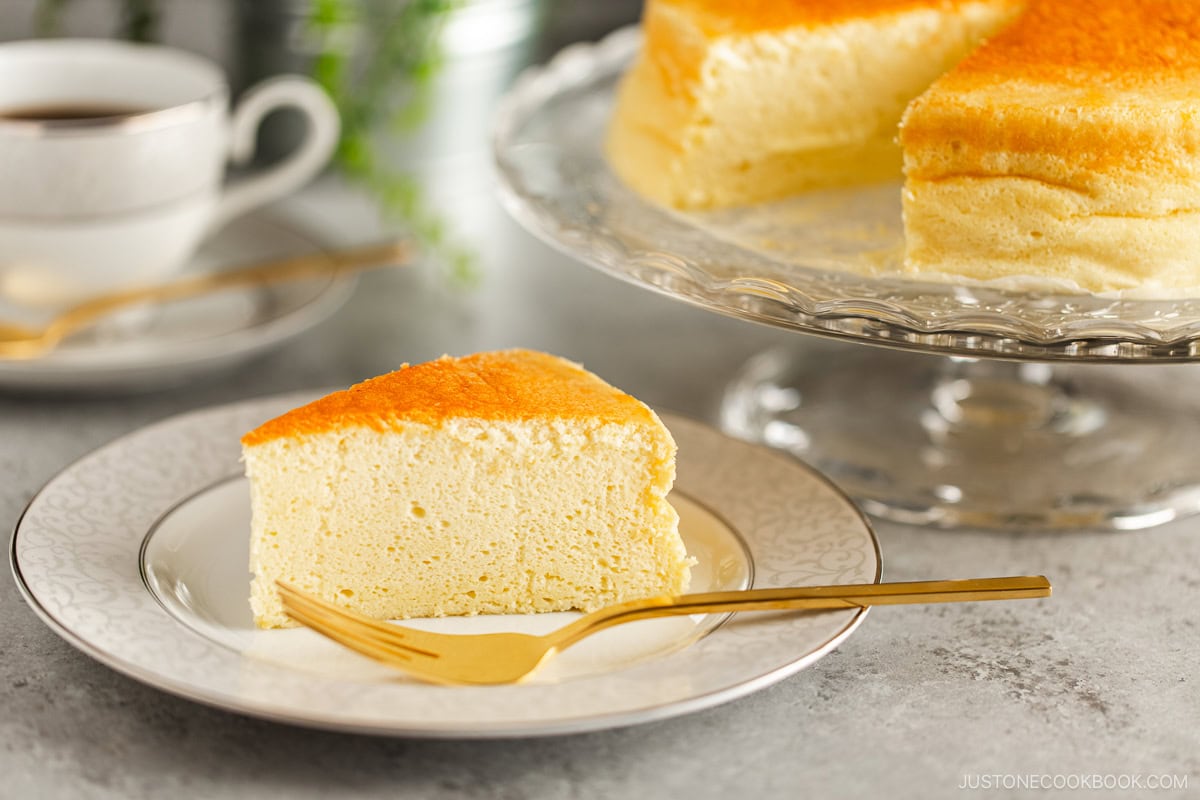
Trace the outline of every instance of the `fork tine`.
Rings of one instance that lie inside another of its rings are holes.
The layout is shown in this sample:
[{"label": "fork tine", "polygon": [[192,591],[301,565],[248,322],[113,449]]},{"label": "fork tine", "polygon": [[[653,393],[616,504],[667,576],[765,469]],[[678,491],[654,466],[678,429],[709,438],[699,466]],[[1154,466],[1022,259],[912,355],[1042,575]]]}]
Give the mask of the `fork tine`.
[{"label": "fork tine", "polygon": [[300,590],[290,585],[280,581],[276,581],[280,596],[286,602],[290,599],[294,602],[303,602],[314,608],[330,613],[337,614],[344,619],[356,622],[398,639],[403,638],[404,634],[410,630],[379,621],[348,610]]},{"label": "fork tine", "polygon": [[358,620],[337,614],[335,609],[311,598],[301,597],[282,597],[285,612],[298,612],[327,626],[353,630],[358,636],[372,640],[382,641],[379,632],[365,625],[360,624]]},{"label": "fork tine", "polygon": [[325,627],[336,626],[343,629],[347,626],[353,626],[362,638],[370,631],[372,642],[389,649],[393,648],[415,654],[434,658],[438,658],[438,653],[418,647],[404,641],[405,636],[414,633],[410,630],[366,617],[320,600],[278,581],[279,593],[287,611],[288,606],[325,620]]},{"label": "fork tine", "polygon": [[404,629],[348,610],[326,600],[319,600],[316,596],[305,593],[285,583],[275,582],[280,592],[280,599],[286,602],[306,603],[308,607],[319,609],[326,613],[335,614],[344,620],[352,621],[381,632],[385,632],[397,638],[402,638]]},{"label": "fork tine", "polygon": [[285,613],[296,621],[309,627],[354,649],[381,660],[392,661],[401,660],[408,664],[415,659],[424,656],[437,660],[437,654],[409,647],[383,636],[379,632],[363,627],[352,621],[347,621],[325,613],[320,608],[310,609],[285,605]]},{"label": "fork tine", "polygon": [[307,612],[293,608],[286,608],[285,612],[292,619],[334,641],[356,652],[389,665],[404,668],[413,660],[413,654],[394,648],[389,648],[385,644],[368,637],[360,636],[346,628],[333,626],[327,620],[311,616]]}]

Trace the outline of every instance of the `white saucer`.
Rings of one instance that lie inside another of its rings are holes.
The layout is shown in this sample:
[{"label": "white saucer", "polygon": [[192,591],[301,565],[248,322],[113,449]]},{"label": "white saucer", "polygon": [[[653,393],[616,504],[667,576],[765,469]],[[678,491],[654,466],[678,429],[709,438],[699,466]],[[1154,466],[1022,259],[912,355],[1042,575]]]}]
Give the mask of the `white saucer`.
[{"label": "white saucer", "polygon": [[[257,289],[239,289],[174,303],[149,312],[139,323],[125,326],[102,324],[71,337],[49,354],[33,360],[0,360],[0,389],[65,392],[138,391],[182,383],[208,371],[228,367],[280,344],[329,317],[348,299],[357,279],[348,277],[290,282]],[[230,224],[203,244],[187,271],[215,270],[325,249],[318,241],[290,224],[261,213],[246,216]]]},{"label": "white saucer", "polygon": [[[239,463],[241,433],[313,396],[291,395],[248,401],[178,416],[123,437],[74,464],[49,483],[29,505],[12,539],[12,566],[25,598],[46,623],[73,645],[111,667],[159,689],[232,711],[315,727],[380,734],[441,737],[495,737],[568,733],[632,724],[686,713],[740,697],[791,675],[832,650],[860,624],[867,609],[679,617],[615,627],[568,650],[525,685],[450,688],[419,683],[301,629],[264,631],[253,627],[248,604],[249,498]],[[777,452],[735,440],[697,422],[663,414],[679,445],[677,490],[670,497],[681,513],[681,533],[696,564],[693,591],[879,581],[878,544],[865,518],[843,494],[809,468]],[[574,613],[524,616],[506,615],[409,621],[451,634],[508,630],[538,633],[566,623]]]}]

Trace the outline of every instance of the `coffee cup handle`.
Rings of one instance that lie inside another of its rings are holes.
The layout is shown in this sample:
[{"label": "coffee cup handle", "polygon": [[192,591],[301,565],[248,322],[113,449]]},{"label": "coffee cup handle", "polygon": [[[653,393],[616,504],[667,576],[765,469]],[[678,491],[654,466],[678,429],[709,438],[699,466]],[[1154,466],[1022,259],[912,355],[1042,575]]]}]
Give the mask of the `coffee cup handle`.
[{"label": "coffee cup handle", "polygon": [[244,163],[254,155],[258,128],[266,115],[278,109],[288,107],[303,111],[308,120],[306,134],[300,145],[280,162],[259,173],[230,181],[225,187],[209,227],[213,230],[247,211],[288,194],[309,182],[328,162],[336,147],[340,131],[340,120],[336,107],[324,90],[312,80],[299,76],[279,76],[259,83],[246,92],[231,116],[229,158],[233,163]]}]

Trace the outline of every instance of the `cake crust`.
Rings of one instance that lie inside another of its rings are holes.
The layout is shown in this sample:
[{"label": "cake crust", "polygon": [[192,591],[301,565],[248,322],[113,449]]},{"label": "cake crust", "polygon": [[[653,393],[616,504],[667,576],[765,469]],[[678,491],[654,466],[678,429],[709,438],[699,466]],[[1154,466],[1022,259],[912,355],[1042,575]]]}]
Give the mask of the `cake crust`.
[{"label": "cake crust", "polygon": [[1199,33],[1197,4],[1192,0],[1035,0],[1016,22],[962,61],[947,77],[948,85],[966,89],[976,82],[992,83],[995,75],[1041,83],[1093,88],[1095,100],[1102,103],[1106,91],[1125,89],[1153,92],[1169,83],[1193,80],[1200,75],[1200,51],[1195,47]]},{"label": "cake crust", "polygon": [[[712,38],[723,36],[775,31],[796,26],[814,27],[849,20],[860,20],[917,9],[955,10],[976,0],[669,0],[665,5],[672,6],[692,16],[701,32]],[[1011,0],[1010,5],[1016,7],[1025,0]]]},{"label": "cake crust", "polygon": [[404,364],[399,370],[362,382],[279,416],[242,436],[242,445],[253,446],[281,437],[295,437],[343,428],[363,427],[378,431],[397,430],[409,421],[437,427],[450,418],[515,421],[541,416],[568,418],[590,418],[614,422],[651,421],[651,412],[639,401],[625,393],[619,392],[577,364],[540,352],[518,348],[454,358],[449,356],[416,365]]},{"label": "cake crust", "polygon": [[[930,180],[946,173],[1008,174],[1019,171],[1061,182],[1079,180],[1094,172],[1110,173],[1142,169],[1149,164],[1174,173],[1188,163],[1200,140],[1197,111],[1200,106],[1200,5],[1190,0],[1128,0],[1120,3],[1091,0],[1038,0],[1009,26],[960,62],[909,107],[899,133],[906,155],[906,175]],[[1025,161],[1015,170],[1011,161],[995,158],[998,151]]]}]

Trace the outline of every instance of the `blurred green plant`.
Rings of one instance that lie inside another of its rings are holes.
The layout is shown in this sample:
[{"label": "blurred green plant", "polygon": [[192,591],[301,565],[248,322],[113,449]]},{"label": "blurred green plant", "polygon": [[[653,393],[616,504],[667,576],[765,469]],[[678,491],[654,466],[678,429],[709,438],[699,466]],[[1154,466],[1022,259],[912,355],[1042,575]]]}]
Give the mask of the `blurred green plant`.
[{"label": "blurred green plant", "polygon": [[[112,34],[117,37],[139,42],[150,42],[158,40],[159,26],[161,18],[159,0],[122,0],[119,4],[120,14],[117,28]],[[73,0],[41,0],[36,8],[34,23],[34,32],[41,37],[55,35],[61,28],[61,18],[66,8]]]},{"label": "blurred green plant", "polygon": [[[334,161],[348,179],[372,194],[385,216],[401,224],[431,258],[444,265],[452,282],[465,286],[478,281],[477,253],[451,237],[443,216],[430,206],[419,179],[380,158],[373,141],[381,127],[402,136],[413,133],[427,118],[433,101],[432,84],[442,64],[439,36],[448,17],[470,0],[308,0],[306,27],[317,45],[310,72],[336,103],[342,120],[342,134]],[[159,41],[162,13],[160,0],[119,0],[120,16],[113,36],[139,42]],[[62,29],[62,16],[75,0],[39,0],[33,27],[38,36],[53,36]]]},{"label": "blurred green plant", "polygon": [[432,84],[442,65],[440,34],[448,16],[463,5],[466,0],[312,0],[307,24],[318,45],[311,73],[336,102],[342,121],[342,133],[336,159],[347,178],[369,190],[385,213],[401,222],[431,256],[446,266],[453,282],[469,285],[478,279],[475,252],[455,241],[449,234],[443,216],[429,206],[419,179],[380,158],[374,143],[381,127],[401,137],[413,133],[428,117],[433,97]]}]

